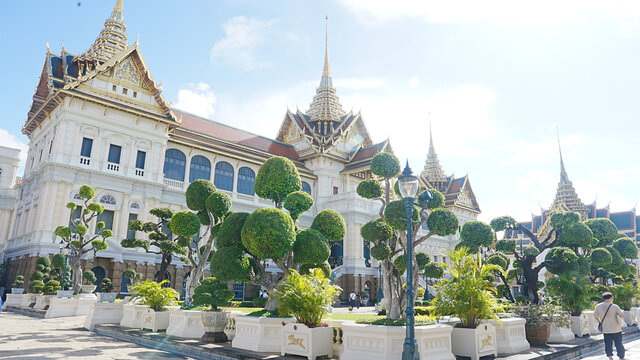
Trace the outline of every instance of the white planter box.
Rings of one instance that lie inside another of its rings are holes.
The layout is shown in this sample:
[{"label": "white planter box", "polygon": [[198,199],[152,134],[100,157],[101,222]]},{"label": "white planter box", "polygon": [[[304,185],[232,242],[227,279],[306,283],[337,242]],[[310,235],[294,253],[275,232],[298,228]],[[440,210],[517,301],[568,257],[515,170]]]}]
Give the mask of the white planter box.
[{"label": "white planter box", "polygon": [[62,298],[51,298],[50,301],[50,305],[45,315],[45,318],[53,318],[62,317],[75,316],[78,302],[74,299]]},{"label": "white planter box", "polygon": [[280,352],[281,348],[281,334],[283,322],[289,323],[294,321],[294,318],[276,318],[256,317],[243,315],[239,315],[235,317],[236,325],[236,334],[232,342],[232,347],[244,349],[259,352]]},{"label": "white planter box", "polygon": [[73,290],[58,290],[57,293],[57,298],[72,298],[74,293]]},{"label": "white planter box", "polygon": [[462,328],[453,328],[451,336],[453,354],[457,356],[465,356],[469,357],[473,360],[479,360],[480,357],[489,355],[493,355],[497,357],[496,331],[493,325],[484,322],[474,329]]},{"label": "white planter box", "polygon": [[590,335],[596,335],[601,333],[598,329],[598,323],[594,316],[594,311],[592,310],[590,311],[583,311],[582,314],[585,314],[587,321]]},{"label": "white planter box", "polygon": [[50,303],[50,299],[56,297],[56,295],[37,295],[36,298],[36,304],[34,305],[34,309],[41,309],[41,310],[48,306]]},{"label": "white planter box", "polygon": [[[384,360],[401,359],[406,330],[405,326],[385,326],[357,324],[352,321],[342,321],[342,348],[341,360]],[[451,334],[453,329],[450,325],[442,324],[415,327],[415,332],[420,358],[426,360],[456,360],[451,350]],[[337,339],[339,343],[339,333]]]},{"label": "white planter box", "polygon": [[526,320],[522,318],[502,318],[499,323],[497,320],[489,320],[489,323],[495,327],[496,331],[496,338],[498,355],[507,355],[516,353],[530,349],[530,345],[526,339],[525,325]]},{"label": "white planter box", "polygon": [[290,322],[282,328],[281,343],[281,355],[290,354],[305,356],[310,360],[314,360],[319,356],[331,356],[332,352],[332,329],[329,327],[322,327],[310,328],[303,324]]},{"label": "white planter box", "polygon": [[22,298],[20,299],[22,300],[19,306],[25,308],[30,307],[30,305],[36,302],[36,295],[38,294],[23,294]]},{"label": "white planter box", "polygon": [[344,333],[342,327],[343,323],[351,323],[354,321],[346,320],[329,320],[329,325],[332,329],[332,347],[333,351],[332,354],[334,358],[341,359],[344,347],[343,343],[343,335]]},{"label": "white planter box", "polygon": [[554,324],[552,324],[550,330],[550,335],[548,343],[565,343],[574,339],[575,339],[575,335],[570,327],[565,327],[561,328]]},{"label": "white planter box", "polygon": [[631,311],[632,310],[624,310],[624,319],[627,326],[632,326],[636,324],[637,323],[636,318],[636,313]]},{"label": "white planter box", "polygon": [[9,306],[16,307],[20,306],[20,305],[22,301],[22,297],[26,295],[27,294],[19,294],[9,293],[11,294],[6,294],[6,301],[2,304],[2,309],[7,309],[5,308]]},{"label": "white planter box", "polygon": [[98,302],[103,302],[114,303],[116,299],[118,294],[116,293],[111,293],[99,292],[98,294],[97,292]]},{"label": "white planter box", "polygon": [[166,331],[167,335],[183,338],[201,339],[205,332],[202,320],[202,311],[180,310],[170,312],[169,326]]},{"label": "white planter box", "polygon": [[146,311],[149,307],[147,305],[143,305],[125,304],[123,307],[123,313],[122,318],[120,322],[120,326],[124,327],[142,329],[143,323],[143,316]]},{"label": "white planter box", "polygon": [[92,304],[91,308],[85,319],[84,327],[93,332],[95,325],[100,324],[118,324],[122,318],[123,314],[123,304],[117,303],[96,303],[98,302]]},{"label": "white planter box", "polygon": [[15,294],[23,294],[24,292],[24,288],[11,288],[12,292],[10,293]]},{"label": "white planter box", "polygon": [[92,298],[81,298],[80,296],[74,300],[77,302],[76,308],[76,312],[75,315],[78,316],[84,315],[88,315],[92,308],[95,303],[97,303],[97,299],[94,295]]},{"label": "white planter box", "polygon": [[170,316],[171,311],[155,311],[151,309],[146,309],[146,311],[143,315],[142,328],[145,329],[150,329],[154,332],[157,332],[159,330],[164,330],[168,329]]},{"label": "white planter box", "polygon": [[582,337],[589,334],[589,325],[586,314],[583,312],[578,316],[571,316],[572,323],[571,328],[572,332],[578,337]]}]

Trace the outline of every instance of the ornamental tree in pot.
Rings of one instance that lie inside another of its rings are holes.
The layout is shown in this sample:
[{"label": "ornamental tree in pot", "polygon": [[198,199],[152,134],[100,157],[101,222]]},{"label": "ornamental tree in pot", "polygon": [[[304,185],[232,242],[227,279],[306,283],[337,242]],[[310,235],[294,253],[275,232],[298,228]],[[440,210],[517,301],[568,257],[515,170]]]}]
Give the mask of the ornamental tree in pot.
[{"label": "ornamental tree in pot", "polygon": [[24,276],[22,275],[18,275],[12,284],[12,294],[22,294],[24,291],[24,287],[23,289],[24,283]]},{"label": "ornamental tree in pot", "polygon": [[154,331],[165,329],[169,326],[169,315],[168,306],[174,306],[178,305],[177,299],[179,298],[178,292],[169,287],[165,287],[161,286],[169,281],[167,280],[158,283],[150,280],[146,280],[133,286],[131,301],[133,304],[134,300],[140,300],[138,304],[150,306],[143,318],[143,328],[148,328]]},{"label": "ornamental tree in pot", "polygon": [[[68,260],[63,253],[58,253],[52,256],[51,263],[51,268],[50,275],[57,281],[58,281],[61,288],[67,288],[71,286],[70,273],[71,273],[69,265]],[[65,271],[65,266],[67,270]],[[64,274],[64,279],[62,278]]]},{"label": "ornamental tree in pot", "polygon": [[107,278],[104,278],[99,285],[100,292],[97,293],[99,302],[106,302],[113,303],[117,297],[117,293],[110,293],[113,289],[113,285],[111,279]]},{"label": "ornamental tree in pot", "polygon": [[285,324],[282,333],[282,341],[281,356],[287,353],[307,356],[310,360],[320,355],[332,355],[332,330],[328,325],[322,323],[322,319],[327,313],[336,296],[341,292],[341,288],[332,284],[321,269],[312,269],[309,275],[302,275],[292,269],[290,274],[282,283],[280,289],[274,291],[280,302],[280,315],[293,315],[298,322]]},{"label": "ornamental tree in pot", "polygon": [[229,341],[224,331],[228,321],[229,313],[221,310],[217,307],[226,305],[234,296],[233,291],[228,290],[227,285],[213,277],[207,277],[202,280],[200,285],[196,286],[193,297],[193,305],[200,306],[210,306],[212,310],[202,312],[202,319],[205,330],[205,333],[201,339],[205,342],[211,342],[216,343]]},{"label": "ornamental tree in pot", "polygon": [[84,283],[81,288],[81,292],[84,293],[92,293],[96,290],[97,286],[93,284],[95,283],[97,279],[94,272],[89,270],[83,272],[83,275]]},{"label": "ornamental tree in pot", "polygon": [[131,282],[127,286],[127,288],[128,292],[132,292],[133,286],[137,284],[141,281],[143,276],[142,274],[135,271],[135,269],[129,268],[124,271],[123,276]]},{"label": "ornamental tree in pot", "polygon": [[45,256],[37,258],[36,265],[36,270],[30,277],[31,282],[29,285],[28,292],[36,294],[42,294],[45,282],[49,280],[48,277],[51,269],[50,267],[51,263],[49,257]]},{"label": "ornamental tree in pot", "polygon": [[452,263],[444,266],[451,279],[441,280],[435,285],[437,294],[432,303],[430,309],[436,316],[452,315],[460,318],[460,323],[455,326],[452,335],[452,353],[457,356],[469,356],[473,358],[492,354],[497,356],[496,333],[495,328],[489,323],[481,324],[482,320],[497,319],[496,312],[504,312],[495,298],[496,288],[490,280],[494,273],[505,273],[500,266],[484,262],[479,254],[469,254],[469,249],[463,246],[448,254]]},{"label": "ornamental tree in pot", "polygon": [[526,338],[529,343],[537,346],[546,345],[549,339],[551,326],[554,324],[565,325],[564,323],[560,324],[563,319],[562,312],[560,308],[547,302],[541,305],[532,303],[528,301],[519,301],[509,307],[509,311],[517,316],[526,320],[525,326]]},{"label": "ornamental tree in pot", "polygon": [[[83,260],[88,254],[92,253],[87,262],[90,263],[96,259],[98,251],[105,250],[109,247],[106,239],[113,236],[113,231],[109,229],[105,229],[105,224],[102,220],[96,223],[96,234],[89,234],[88,231],[90,225],[94,218],[103,213],[105,207],[97,202],[91,201],[95,195],[95,189],[87,184],[80,187],[78,194],[84,201],[78,218],[71,219],[70,226],[58,226],[54,233],[61,238],[63,242],[68,244],[71,249],[71,269],[75,275],[73,281],[73,290],[78,293],[81,291],[83,278],[79,275],[83,273],[82,268]],[[67,207],[72,213],[79,207],[74,202],[68,202]]]},{"label": "ornamental tree in pot", "polygon": [[558,301],[562,308],[570,313],[572,322],[571,329],[579,337],[589,334],[589,330],[586,316],[582,312],[587,309],[592,305],[590,299],[590,288],[591,286],[585,277],[575,273],[565,273],[554,277],[548,281],[546,287],[548,294]]},{"label": "ornamental tree in pot", "polygon": [[[406,230],[407,226],[405,205],[402,199],[397,199],[400,195],[396,182],[393,190],[391,185],[400,172],[400,165],[397,158],[392,153],[382,152],[373,157],[370,167],[372,173],[382,180],[384,187],[377,179],[372,178],[362,181],[357,188],[358,195],[365,198],[379,200],[382,204],[379,212],[380,218],[369,222],[361,228],[361,234],[364,240],[371,244],[371,255],[382,263],[383,300],[386,304],[386,318],[397,320],[404,314],[403,310],[408,302],[412,302],[416,299],[405,299],[405,281],[403,277],[406,266],[404,255],[407,251]],[[413,207],[412,224],[412,242],[414,258],[412,262],[417,263],[415,248],[434,235],[444,236],[456,234],[458,228],[458,220],[454,213],[444,207],[444,196],[435,189],[430,189],[431,199],[426,189],[420,189],[415,199],[419,206]],[[414,288],[418,287],[420,268],[416,265],[413,269]],[[418,230],[426,223],[429,229],[428,233],[418,238]]]}]

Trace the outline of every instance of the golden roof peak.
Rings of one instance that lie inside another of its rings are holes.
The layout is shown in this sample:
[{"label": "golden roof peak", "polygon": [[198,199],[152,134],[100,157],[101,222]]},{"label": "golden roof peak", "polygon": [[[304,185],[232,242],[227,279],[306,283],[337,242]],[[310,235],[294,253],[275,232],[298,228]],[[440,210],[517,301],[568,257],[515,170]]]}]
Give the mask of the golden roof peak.
[{"label": "golden roof peak", "polygon": [[103,28],[95,41],[88,50],[73,60],[75,61],[96,63],[94,66],[105,62],[128,47],[127,42],[126,25],[124,21],[123,0],[117,0],[110,17],[105,22]]}]

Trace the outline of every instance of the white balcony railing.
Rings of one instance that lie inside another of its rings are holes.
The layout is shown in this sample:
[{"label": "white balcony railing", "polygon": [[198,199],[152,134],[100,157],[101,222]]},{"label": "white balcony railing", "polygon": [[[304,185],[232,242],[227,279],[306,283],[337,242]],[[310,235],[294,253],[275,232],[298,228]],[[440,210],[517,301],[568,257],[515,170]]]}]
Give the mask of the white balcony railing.
[{"label": "white balcony railing", "polygon": [[80,159],[80,164],[83,165],[88,165],[86,166],[90,165],[90,158],[88,157],[81,156]]},{"label": "white balcony railing", "polygon": [[165,178],[164,181],[165,184],[173,187],[180,188],[184,188],[184,183],[185,182],[181,181],[170,179]]},{"label": "white balcony railing", "polygon": [[108,162],[107,165],[107,169],[111,171],[119,171],[120,166],[118,165],[120,164],[112,163]]},{"label": "white balcony railing", "polygon": [[144,170],[140,169],[135,169],[135,175],[141,177],[145,176],[144,175]]}]

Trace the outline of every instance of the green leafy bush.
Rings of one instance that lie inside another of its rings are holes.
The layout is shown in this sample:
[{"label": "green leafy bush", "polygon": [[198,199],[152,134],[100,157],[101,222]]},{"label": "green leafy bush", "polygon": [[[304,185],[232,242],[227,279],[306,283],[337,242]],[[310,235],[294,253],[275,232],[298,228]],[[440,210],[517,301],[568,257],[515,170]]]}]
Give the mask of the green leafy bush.
[{"label": "green leafy bush", "polygon": [[442,207],[444,205],[445,199],[444,195],[436,189],[430,189],[431,195],[429,199],[427,191],[421,192],[417,197],[417,201],[420,206],[424,208],[430,209],[434,209]]},{"label": "green leafy bush", "polygon": [[326,209],[319,212],[315,217],[310,228],[318,231],[323,234],[326,239],[332,242],[341,241],[343,240],[346,230],[346,224],[342,216],[336,210]]},{"label": "green leafy bush", "polygon": [[290,216],[283,211],[276,208],[261,208],[249,215],[242,229],[241,233],[242,243],[249,253],[257,256],[261,259],[278,259],[285,255],[292,247],[295,240],[295,227],[293,221]]},{"label": "green leafy bush", "polygon": [[207,198],[206,203],[206,210],[210,212],[216,219],[223,219],[227,214],[230,210],[232,203],[231,197],[225,193],[219,191],[215,191]]},{"label": "green leafy bush", "polygon": [[132,286],[132,295],[131,300],[141,300],[141,305],[148,305],[153,311],[165,311],[167,306],[174,306],[178,305],[179,293],[170,287],[163,287],[162,285],[169,282],[168,279],[158,283],[150,280],[146,280]]},{"label": "green leafy bush", "polygon": [[92,187],[88,185],[82,185],[80,188],[78,193],[80,197],[87,200],[92,199],[95,195],[95,189]]},{"label": "green leafy bush", "polygon": [[206,206],[206,202],[208,198],[216,189],[216,188],[211,181],[203,179],[199,179],[190,183],[186,191],[185,195],[187,206],[190,210],[197,211],[205,210]]},{"label": "green leafy bush", "polygon": [[100,286],[100,291],[103,292],[109,293],[110,292],[113,290],[113,286],[112,282],[109,278],[105,278],[101,281]]},{"label": "green leafy bush", "polygon": [[608,265],[612,262],[613,258],[610,252],[605,248],[599,247],[601,248],[596,248],[592,250],[591,254],[589,255],[589,259],[594,266],[601,267]]},{"label": "green leafy bush", "polygon": [[[382,318],[378,319],[360,319],[356,320],[356,323],[361,324],[375,325],[392,326],[406,326],[406,323],[404,319],[393,320],[386,318]],[[433,319],[415,319],[415,326],[419,326],[432,325],[437,322]]]},{"label": "green leafy bush", "polygon": [[17,288],[21,288],[24,284],[24,276],[20,275],[18,275],[12,284],[12,287]]},{"label": "green leafy bush", "polygon": [[371,256],[378,260],[384,260],[388,258],[391,253],[391,249],[389,245],[385,242],[381,242],[373,246],[370,250]]},{"label": "green leafy bush", "polygon": [[426,265],[425,264],[424,272],[425,276],[429,278],[436,278],[438,279],[443,277],[444,275],[444,269],[439,263],[431,262]]},{"label": "green leafy bush", "polygon": [[61,290],[61,286],[60,282],[56,280],[50,279],[44,285],[43,290],[43,294],[46,295],[55,295],[59,289],[60,290]]},{"label": "green leafy bush", "polygon": [[214,253],[211,259],[211,262],[216,265],[211,267],[211,272],[214,277],[223,281],[249,282],[249,274],[251,267],[250,261],[241,247],[231,247],[221,247]]},{"label": "green leafy bush", "polygon": [[427,220],[427,224],[429,229],[431,233],[442,236],[452,235],[456,233],[458,229],[458,224],[459,224],[457,216],[450,210],[443,208],[433,209]]},{"label": "green leafy bush", "polygon": [[574,316],[579,316],[583,310],[587,309],[591,305],[590,296],[590,284],[581,276],[576,276],[569,273],[564,273],[550,279],[547,283],[546,287],[547,291],[553,298],[557,300],[564,310],[569,311]]},{"label": "green leafy bush", "polygon": [[397,158],[394,154],[387,152],[382,152],[375,155],[372,159],[370,165],[371,172],[374,174],[384,178],[393,178],[400,174],[401,169],[400,164]]},{"label": "green leafy bush", "polygon": [[263,308],[266,304],[267,300],[268,299],[261,296],[258,296],[254,298],[252,302],[254,307],[258,307]]},{"label": "green leafy bush", "polygon": [[313,198],[307,193],[303,191],[296,191],[287,195],[284,202],[284,208],[288,210],[291,216],[294,220],[298,219],[300,215],[309,210],[313,205]]},{"label": "green leafy bush", "polygon": [[358,184],[356,191],[359,196],[369,199],[381,197],[383,194],[383,189],[379,181],[373,178],[369,178],[364,180]]},{"label": "green leafy bush", "polygon": [[340,287],[331,284],[329,280],[320,269],[316,269],[314,273],[309,275],[300,275],[296,270],[291,270],[290,274],[283,282],[280,290],[274,290],[275,295],[279,298],[280,304],[279,312],[283,315],[293,315],[299,322],[311,327],[316,327],[321,325],[322,318],[326,315],[335,297],[341,291]]},{"label": "green leafy bush", "polygon": [[[396,230],[406,230],[407,226],[407,214],[403,200],[391,201],[385,208],[384,213],[385,220],[388,225],[392,228]],[[412,219],[413,223],[419,221],[419,212],[417,207],[413,205]],[[457,225],[456,228],[457,231]]]},{"label": "green leafy bush", "polygon": [[193,213],[186,211],[179,211],[174,213],[169,224],[172,232],[176,235],[186,237],[190,237],[198,233],[200,230],[201,223],[197,215]]},{"label": "green leafy bush", "polygon": [[135,271],[135,269],[129,268],[123,272],[124,277],[130,280],[132,284],[135,284],[141,281],[143,275],[142,274]]},{"label": "green leafy bush", "polygon": [[242,247],[241,230],[250,214],[245,212],[235,212],[230,214],[226,217],[221,225],[216,238],[216,246],[221,247],[226,247],[231,246],[238,247]]},{"label": "green leafy bush", "polygon": [[32,280],[30,284],[29,283],[28,292],[30,293],[37,294],[41,294],[43,291],[44,286],[44,282],[41,280]]},{"label": "green leafy bush", "polygon": [[88,270],[83,272],[83,278],[85,281],[85,285],[92,285],[97,279],[93,271]]},{"label": "green leafy bush", "polygon": [[271,158],[264,162],[257,174],[254,185],[255,194],[264,199],[270,199],[279,207],[290,193],[301,190],[302,186],[298,170],[292,161],[284,157],[277,156]]},{"label": "green leafy bush", "polygon": [[224,306],[232,299],[234,295],[233,291],[228,290],[227,285],[213,277],[208,277],[202,280],[201,284],[196,287],[194,292],[193,301],[193,305],[210,305],[213,311],[219,311],[218,306]]},{"label": "green leafy bush", "polygon": [[490,246],[493,242],[494,238],[494,234],[492,228],[488,225],[482,222],[478,221],[467,221],[462,227],[460,234],[461,241],[474,246],[475,247],[485,247]]},{"label": "green leafy bush", "polygon": [[293,246],[294,260],[296,263],[303,264],[319,264],[327,260],[330,255],[330,247],[328,242],[321,232],[314,229],[307,229],[299,232],[296,236],[296,240]]},{"label": "green leafy bush", "polygon": [[614,241],[613,246],[620,254],[621,257],[627,259],[638,259],[638,248],[636,244],[630,239],[626,237],[624,237]]},{"label": "green leafy bush", "polygon": [[376,242],[386,241],[392,238],[393,234],[393,230],[381,217],[376,219],[368,222],[361,227],[360,232],[361,236],[367,241]]},{"label": "green leafy bush", "polygon": [[617,226],[609,219],[603,218],[596,218],[594,219],[589,219],[584,222],[591,230],[593,234],[593,237],[597,242],[596,246],[601,247],[607,246],[612,244],[619,236]]}]

